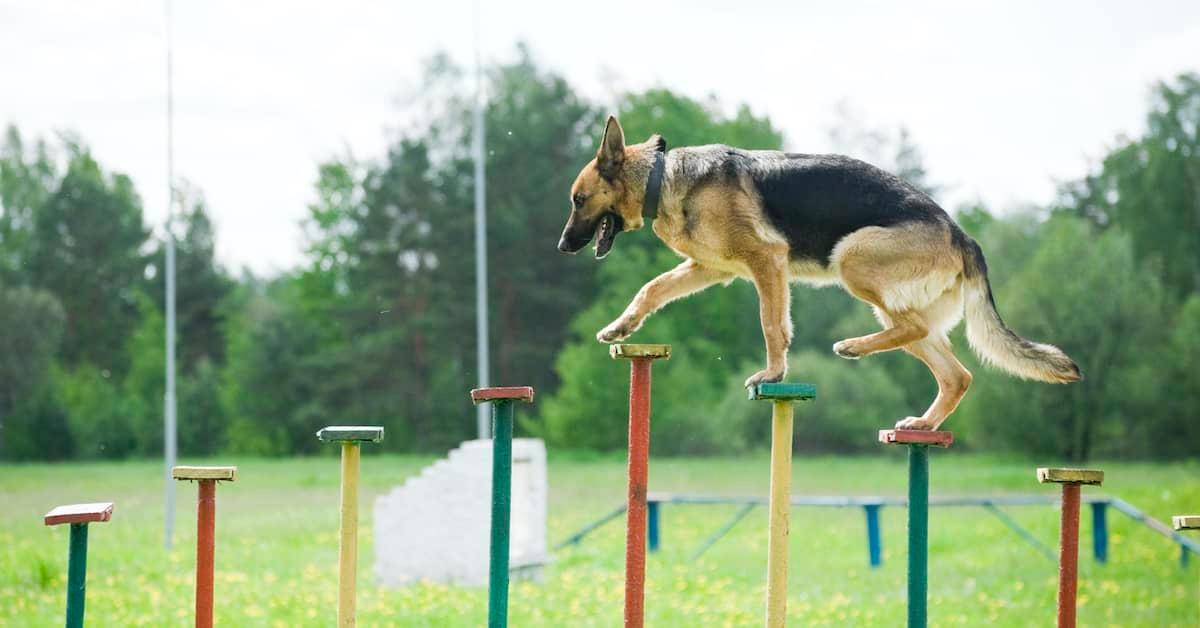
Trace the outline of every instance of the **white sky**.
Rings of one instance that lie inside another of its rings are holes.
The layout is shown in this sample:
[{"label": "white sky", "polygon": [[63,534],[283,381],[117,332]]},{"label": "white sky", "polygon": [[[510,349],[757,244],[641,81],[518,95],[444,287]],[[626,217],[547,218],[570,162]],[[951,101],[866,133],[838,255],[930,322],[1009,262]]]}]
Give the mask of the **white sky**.
[{"label": "white sky", "polygon": [[[528,41],[541,62],[563,73],[586,94],[605,102],[618,90],[663,85],[699,98],[715,92],[727,107],[744,100],[783,128],[789,150],[825,151],[837,103],[847,101],[868,126],[908,125],[935,181],[952,186],[943,199],[948,206],[978,198],[998,208],[1050,201],[1057,181],[1080,176],[1118,134],[1140,132],[1150,83],[1200,66],[1200,3],[1194,0],[1121,2],[1012,1],[985,3],[914,0],[893,3],[709,2],[645,2],[570,3],[559,0],[480,3],[484,60],[510,60],[516,40]],[[218,226],[218,256],[233,270],[245,265],[261,273],[291,267],[301,260],[300,220],[311,197],[317,162],[350,150],[361,158],[382,154],[392,129],[405,125],[396,98],[416,81],[421,61],[440,48],[467,65],[473,60],[473,3],[469,0],[386,2],[179,0],[175,1],[176,172],[204,191]],[[148,220],[160,226],[165,210],[165,21],[162,1],[0,0],[0,124],[16,123],[25,135],[78,131],[105,167],[131,174],[144,198]]]}]

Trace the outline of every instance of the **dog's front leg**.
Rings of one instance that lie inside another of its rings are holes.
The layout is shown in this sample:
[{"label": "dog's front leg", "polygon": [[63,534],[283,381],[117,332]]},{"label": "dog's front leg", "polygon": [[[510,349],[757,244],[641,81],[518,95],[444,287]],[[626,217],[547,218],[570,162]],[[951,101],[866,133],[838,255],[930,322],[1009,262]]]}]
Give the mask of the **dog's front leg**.
[{"label": "dog's front leg", "polygon": [[767,367],[748,378],[744,384],[748,387],[760,383],[781,381],[787,372],[787,353],[792,337],[790,314],[790,293],[787,274],[787,251],[774,253],[767,252],[750,264],[753,280],[760,300],[760,319],[767,352]]},{"label": "dog's front leg", "polygon": [[621,316],[607,326],[597,334],[597,339],[602,342],[609,343],[625,339],[640,328],[646,317],[673,300],[689,295],[722,281],[727,281],[733,278],[730,274],[706,268],[689,259],[655,278],[642,287]]}]

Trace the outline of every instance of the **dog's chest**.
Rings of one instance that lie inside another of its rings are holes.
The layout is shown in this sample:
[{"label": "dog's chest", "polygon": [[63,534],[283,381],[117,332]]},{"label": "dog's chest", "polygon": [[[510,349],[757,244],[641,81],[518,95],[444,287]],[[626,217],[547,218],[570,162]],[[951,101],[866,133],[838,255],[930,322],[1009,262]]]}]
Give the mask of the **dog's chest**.
[{"label": "dog's chest", "polygon": [[707,232],[707,229],[685,228],[681,220],[674,220],[666,216],[661,216],[652,223],[652,230],[669,248],[682,257],[691,259],[706,267],[744,276],[749,272],[745,264],[728,256],[729,245],[725,240]]}]

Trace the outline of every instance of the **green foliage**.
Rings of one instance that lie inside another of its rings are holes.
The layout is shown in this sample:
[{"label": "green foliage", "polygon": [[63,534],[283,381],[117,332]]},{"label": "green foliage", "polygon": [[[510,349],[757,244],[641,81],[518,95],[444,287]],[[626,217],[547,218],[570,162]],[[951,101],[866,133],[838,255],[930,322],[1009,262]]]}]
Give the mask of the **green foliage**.
[{"label": "green foliage", "polygon": [[[178,426],[179,450],[190,456],[201,455],[213,455],[224,450],[228,421],[226,407],[221,400],[221,374],[219,368],[209,359],[203,358],[191,366],[190,372],[180,378],[178,394]],[[154,412],[153,417],[158,419],[158,414]]]},{"label": "green foliage", "polygon": [[1157,397],[1147,405],[1147,411],[1136,419],[1147,422],[1148,451],[1158,456],[1183,457],[1196,455],[1196,444],[1200,442],[1200,388],[1197,384],[1200,372],[1200,294],[1192,294],[1178,311],[1169,327],[1170,335],[1164,348],[1146,354],[1145,377],[1153,382]]},{"label": "green foliage", "polygon": [[259,288],[248,300],[232,328],[228,353],[228,364],[221,378],[224,393],[222,401],[230,416],[225,442],[230,452],[253,454],[282,454],[292,452],[313,452],[317,450],[316,429],[335,421],[317,393],[322,373],[313,366],[311,340],[319,332],[296,308],[287,285],[281,283]]},{"label": "green foliage", "polygon": [[70,370],[59,369],[54,375],[57,397],[68,418],[67,425],[75,445],[74,456],[81,458],[121,458],[138,453],[138,436],[129,415],[130,401],[122,392],[120,383],[114,380],[113,373],[87,363],[83,363]]},{"label": "green foliage", "polygon": [[44,435],[40,434],[32,401],[44,393],[48,380],[49,371],[63,332],[64,313],[58,300],[48,293],[27,287],[6,288],[0,287],[0,457],[19,458],[43,456],[56,448],[46,446]]},{"label": "green foliage", "polygon": [[[137,302],[140,320],[137,327],[129,337],[125,351],[130,357],[130,367],[119,387],[123,395],[124,418],[135,435],[136,451],[139,455],[153,455],[163,450],[163,411],[165,384],[165,323],[162,314],[147,296],[140,294]],[[190,409],[184,404],[179,404],[181,409],[179,423],[186,426]]]},{"label": "green foliage", "polygon": [[22,266],[29,258],[33,244],[32,229],[35,212],[44,205],[51,192],[57,185],[58,175],[53,156],[45,143],[37,140],[32,147],[28,147],[15,126],[9,126],[6,131],[4,142],[0,147],[0,282],[11,284],[24,283],[25,279]]},{"label": "green foliage", "polygon": [[1167,319],[1165,292],[1157,277],[1138,266],[1130,238],[1115,228],[1097,234],[1091,226],[1079,220],[1062,217],[1048,223],[1039,246],[1022,270],[997,289],[997,300],[1008,324],[1023,336],[1056,344],[1077,360],[1086,379],[1070,386],[1051,386],[991,376],[979,377],[966,405],[989,437],[1006,440],[1009,446],[1040,454],[1058,454],[1076,462],[1094,455],[1148,453],[1144,426],[1132,418],[1145,415],[1159,397],[1158,378],[1152,369],[1154,349],[1161,347]]},{"label": "green foliage", "polygon": [[[189,186],[181,185],[176,193],[183,208],[174,218],[178,234],[176,238],[176,305],[178,349],[178,359],[185,376],[202,364],[220,364],[224,361],[225,340],[223,330],[225,313],[222,307],[234,284],[215,259],[215,231],[207,207],[201,194]],[[146,291],[153,299],[159,311],[165,311],[165,244],[159,239],[149,260],[154,270],[152,279],[146,283]]]},{"label": "green foliage", "polygon": [[1102,227],[1119,226],[1131,236],[1137,257],[1158,264],[1157,272],[1170,291],[1180,298],[1200,290],[1200,191],[1200,74],[1188,73],[1178,76],[1173,83],[1159,83],[1154,88],[1146,121],[1147,135],[1136,139],[1122,139],[1118,147],[1105,156],[1099,171],[1065,188],[1061,209],[1085,218]]},{"label": "green foliage", "polygon": [[34,285],[52,292],[62,303],[67,318],[61,355],[68,367],[87,362],[123,375],[130,361],[123,350],[125,338],[137,324],[136,290],[146,266],[141,250],[149,234],[142,221],[141,203],[129,178],[123,175],[106,175],[85,147],[70,144],[67,170],[56,188],[34,214],[31,234],[34,239],[28,261],[29,278]]},{"label": "green foliage", "polygon": [[[662,135],[670,147],[722,143],[748,149],[779,149],[783,142],[783,135],[768,118],[756,116],[745,104],[740,105],[733,117],[725,117],[719,102],[714,97],[707,102],[701,102],[659,86],[636,94],[630,93],[623,96],[618,106],[618,114],[628,142],[639,142],[655,133]],[[598,125],[590,129],[593,148],[598,147],[602,128]]]}]

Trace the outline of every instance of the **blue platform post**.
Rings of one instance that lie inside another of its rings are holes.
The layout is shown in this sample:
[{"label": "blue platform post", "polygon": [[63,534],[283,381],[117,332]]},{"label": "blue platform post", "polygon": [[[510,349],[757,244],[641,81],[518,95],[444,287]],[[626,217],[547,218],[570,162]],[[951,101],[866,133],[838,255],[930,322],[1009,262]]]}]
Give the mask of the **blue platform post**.
[{"label": "blue platform post", "polygon": [[1189,552],[1187,547],[1181,544],[1180,547],[1180,564],[1181,568],[1187,568],[1189,563]]},{"label": "blue platform post", "polygon": [[658,551],[660,543],[660,522],[659,518],[660,510],[660,501],[647,501],[647,538],[648,548],[650,552],[654,552]]},{"label": "blue platform post", "polygon": [[1108,539],[1107,512],[1108,502],[1091,502],[1093,528],[1092,528],[1094,560],[1098,563],[1103,564],[1107,562],[1108,554]]},{"label": "blue platform post", "polygon": [[882,563],[881,554],[881,540],[879,516],[880,504],[865,504],[864,509],[866,517],[868,542],[869,560],[870,567],[875,568],[879,567]]}]

